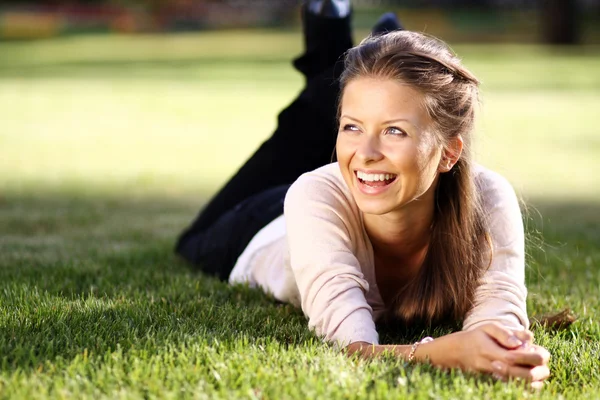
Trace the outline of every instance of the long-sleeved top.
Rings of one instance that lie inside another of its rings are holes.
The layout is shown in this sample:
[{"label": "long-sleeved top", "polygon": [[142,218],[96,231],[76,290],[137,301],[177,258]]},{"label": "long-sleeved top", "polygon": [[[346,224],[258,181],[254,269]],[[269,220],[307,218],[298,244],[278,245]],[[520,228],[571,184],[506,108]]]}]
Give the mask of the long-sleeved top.
[{"label": "long-sleeved top", "polygon": [[[286,196],[283,215],[277,218],[257,233],[238,259],[229,279],[230,283],[246,283],[270,293],[278,300],[300,306],[308,319],[309,327],[326,340],[343,346],[357,341],[378,344],[378,335],[374,322],[384,314],[385,307],[376,282],[373,248],[365,229],[362,214],[343,179],[337,163],[332,163],[301,176],[290,188]],[[493,245],[493,255],[491,264],[484,274],[476,291],[474,305],[463,320],[463,330],[468,330],[490,321],[495,321],[514,329],[528,328],[526,309],[526,288],[524,282],[524,229],[518,200],[512,187],[504,177],[481,166],[475,166],[474,175],[480,189]]]}]

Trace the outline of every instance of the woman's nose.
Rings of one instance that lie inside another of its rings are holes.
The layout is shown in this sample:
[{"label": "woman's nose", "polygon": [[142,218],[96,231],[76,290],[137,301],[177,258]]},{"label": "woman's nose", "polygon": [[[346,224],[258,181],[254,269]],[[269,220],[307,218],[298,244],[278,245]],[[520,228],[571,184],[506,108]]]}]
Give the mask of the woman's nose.
[{"label": "woman's nose", "polygon": [[357,149],[356,154],[363,162],[375,161],[380,160],[383,156],[380,149],[380,144],[378,138],[367,135],[364,135],[363,139],[361,140]]}]

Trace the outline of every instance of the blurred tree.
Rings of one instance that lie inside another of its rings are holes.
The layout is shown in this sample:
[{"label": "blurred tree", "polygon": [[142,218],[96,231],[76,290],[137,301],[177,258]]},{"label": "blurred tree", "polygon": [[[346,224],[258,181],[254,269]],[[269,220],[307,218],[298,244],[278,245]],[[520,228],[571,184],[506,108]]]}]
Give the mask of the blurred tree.
[{"label": "blurred tree", "polygon": [[570,44],[568,45],[578,44],[580,40],[581,18],[579,12],[578,2],[575,0],[541,0],[543,38],[544,42],[552,44]]}]

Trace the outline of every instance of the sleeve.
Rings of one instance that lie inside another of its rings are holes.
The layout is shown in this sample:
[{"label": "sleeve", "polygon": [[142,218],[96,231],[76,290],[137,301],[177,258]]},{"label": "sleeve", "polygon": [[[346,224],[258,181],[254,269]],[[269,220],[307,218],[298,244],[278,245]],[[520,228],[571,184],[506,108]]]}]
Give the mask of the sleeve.
[{"label": "sleeve", "polygon": [[284,207],[291,267],[293,271],[300,295],[302,309],[309,321],[309,326],[318,335],[339,346],[345,346],[354,342],[362,341],[374,344],[378,344],[378,335],[376,331],[371,308],[366,300],[365,293],[368,292],[369,286],[363,275],[357,258],[353,251],[352,240],[357,234],[352,227],[352,211],[347,201],[335,184],[317,176],[304,175],[292,185],[287,194]]},{"label": "sleeve", "polygon": [[525,261],[524,228],[518,200],[513,188],[504,177],[487,170],[481,186],[484,210],[488,217],[489,230],[493,247],[491,265],[484,275],[481,283],[476,291],[474,307],[469,312],[463,324],[463,330],[473,329],[485,323],[495,321],[513,329],[527,329],[529,325],[526,308],[527,290],[525,286]]}]

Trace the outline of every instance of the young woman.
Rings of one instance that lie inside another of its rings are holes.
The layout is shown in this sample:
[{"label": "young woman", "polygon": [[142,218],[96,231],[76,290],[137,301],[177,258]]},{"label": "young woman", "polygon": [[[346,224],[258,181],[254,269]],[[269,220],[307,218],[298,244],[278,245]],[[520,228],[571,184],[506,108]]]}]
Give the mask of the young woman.
[{"label": "young woman", "polygon": [[[470,145],[478,97],[478,81],[440,40],[414,32],[402,31],[389,14],[378,23],[373,36],[351,49],[350,14],[331,7],[325,17],[311,5],[332,2],[309,2],[304,8],[306,54],[294,63],[308,80],[302,94],[280,115],[278,129],[209,204],[179,240],[176,251],[204,271],[234,283],[243,282],[263,288],[279,300],[301,306],[315,332],[351,352],[370,357],[388,351],[410,360],[428,361],[437,366],[490,373],[502,379],[523,378],[539,386],[549,375],[547,350],[533,344],[526,313],[524,277],[524,232],[518,203],[511,185],[499,175],[472,163]],[[411,345],[379,345],[375,322],[382,319],[399,322],[402,326],[434,325],[462,320],[463,330],[435,339],[427,338]],[[329,163],[334,144],[338,162]],[[335,64],[345,51],[345,65]]]}]

